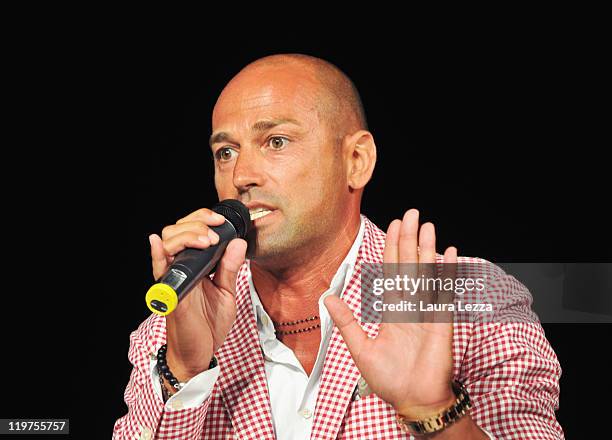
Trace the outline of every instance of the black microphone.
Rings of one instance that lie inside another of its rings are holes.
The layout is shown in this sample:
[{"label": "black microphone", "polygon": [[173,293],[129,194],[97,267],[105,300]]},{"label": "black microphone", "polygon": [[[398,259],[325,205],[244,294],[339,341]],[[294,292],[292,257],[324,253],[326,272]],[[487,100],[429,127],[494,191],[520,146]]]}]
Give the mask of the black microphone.
[{"label": "black microphone", "polygon": [[238,200],[227,199],[216,204],[211,210],[224,216],[226,220],[222,225],[209,227],[219,235],[219,243],[205,249],[187,248],[176,255],[174,261],[163,276],[148,291],[145,298],[147,306],[153,313],[163,316],[170,314],[176,307],[181,299],[204,277],[214,271],[216,265],[223,255],[228,244],[234,238],[246,238],[248,232],[251,227],[251,220],[248,208]]}]

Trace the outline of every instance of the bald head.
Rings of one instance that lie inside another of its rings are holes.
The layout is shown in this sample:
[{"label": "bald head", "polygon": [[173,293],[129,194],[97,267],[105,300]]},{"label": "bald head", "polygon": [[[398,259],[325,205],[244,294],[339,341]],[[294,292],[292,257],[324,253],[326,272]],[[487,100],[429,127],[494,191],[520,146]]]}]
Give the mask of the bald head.
[{"label": "bald head", "polygon": [[226,88],[227,90],[234,83],[251,74],[257,75],[268,74],[273,78],[276,70],[294,71],[296,80],[307,77],[312,80],[313,91],[315,95],[315,108],[321,122],[334,132],[336,138],[341,138],[345,135],[361,129],[367,130],[367,123],[364,110],[360,96],[354,84],[347,75],[334,65],[322,59],[307,55],[299,54],[279,54],[261,58],[251,63],[241,70],[230,82]]}]

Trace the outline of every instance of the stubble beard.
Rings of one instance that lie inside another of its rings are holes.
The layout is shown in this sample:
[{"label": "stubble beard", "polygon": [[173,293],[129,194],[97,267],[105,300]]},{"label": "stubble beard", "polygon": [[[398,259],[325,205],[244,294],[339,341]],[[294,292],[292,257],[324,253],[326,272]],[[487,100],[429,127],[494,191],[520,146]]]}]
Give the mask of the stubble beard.
[{"label": "stubble beard", "polygon": [[289,266],[298,263],[298,256],[301,250],[313,249],[313,241],[321,232],[321,225],[320,221],[315,222],[309,221],[299,221],[297,222],[288,222],[277,231],[271,232],[265,232],[261,234],[255,228],[248,234],[247,239],[248,244],[247,253],[247,258],[262,264],[273,267],[278,267]]}]

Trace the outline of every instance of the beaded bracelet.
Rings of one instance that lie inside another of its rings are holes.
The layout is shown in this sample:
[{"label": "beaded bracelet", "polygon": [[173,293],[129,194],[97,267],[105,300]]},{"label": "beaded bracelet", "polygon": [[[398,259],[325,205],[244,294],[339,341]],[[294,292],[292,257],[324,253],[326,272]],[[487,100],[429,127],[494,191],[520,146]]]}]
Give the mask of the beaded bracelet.
[{"label": "beaded bracelet", "polygon": [[[157,370],[159,374],[160,383],[162,388],[162,393],[165,402],[166,400],[184,387],[185,383],[179,382],[177,378],[173,375],[168,366],[166,360],[167,344],[163,344],[159,349],[157,355]],[[169,383],[176,389],[175,393],[170,394],[163,381],[165,377]],[[212,369],[218,365],[217,359],[213,356],[209,365],[208,369]]]}]

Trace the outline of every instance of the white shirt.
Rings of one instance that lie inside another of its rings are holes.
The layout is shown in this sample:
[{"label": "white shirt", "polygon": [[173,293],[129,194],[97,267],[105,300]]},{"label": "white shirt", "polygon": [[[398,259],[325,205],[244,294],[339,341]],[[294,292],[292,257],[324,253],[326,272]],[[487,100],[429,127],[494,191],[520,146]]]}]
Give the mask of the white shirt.
[{"label": "white shirt", "polygon": [[[265,369],[270,397],[272,417],[277,440],[310,440],[315,408],[323,365],[333,327],[333,322],[323,302],[328,295],[337,295],[341,297],[353,273],[359,248],[363,239],[364,229],[364,219],[361,215],[361,224],[356,238],[332,280],[329,288],[320,297],[318,301],[321,330],[321,343],[311,375],[307,375],[293,351],[277,339],[271,319],[263,307],[254,287],[248,259],[248,278],[253,306],[258,328],[260,343],[263,349]],[[170,411],[196,407],[202,404],[210,395],[220,372],[220,367],[218,366],[192,377],[182,389],[169,398],[165,408]],[[151,375],[155,391],[161,399],[162,395],[155,359],[151,360]]]}]

